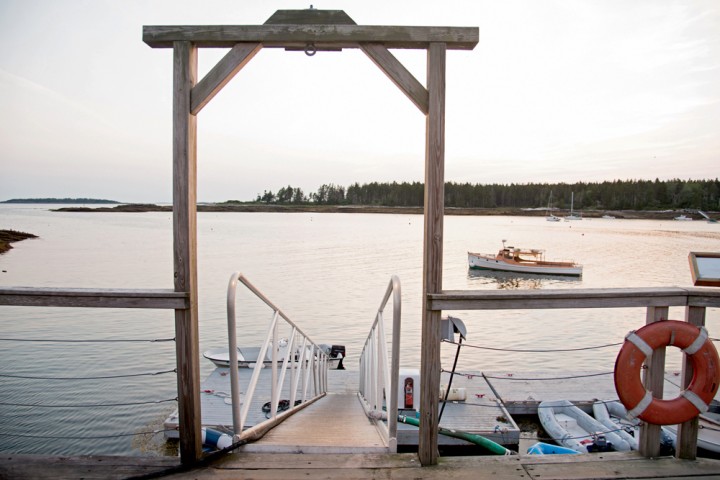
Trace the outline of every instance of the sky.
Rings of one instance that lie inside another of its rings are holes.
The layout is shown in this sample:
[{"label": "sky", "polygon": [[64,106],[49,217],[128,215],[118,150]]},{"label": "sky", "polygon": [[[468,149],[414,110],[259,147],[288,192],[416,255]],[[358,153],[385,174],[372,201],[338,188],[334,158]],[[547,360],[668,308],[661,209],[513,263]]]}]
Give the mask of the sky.
[{"label": "sky", "polygon": [[[313,4],[318,9],[343,10],[360,25],[479,26],[479,43],[473,51],[450,50],[447,55],[445,181],[477,183],[564,183],[641,179],[715,179],[720,165],[720,3],[716,0],[576,0],[360,1],[339,0]],[[310,2],[238,0],[0,0],[0,201],[13,198],[76,197],[164,203],[172,201],[172,49],[152,49],[142,41],[142,25],[262,25],[277,9],[306,9]],[[321,185],[424,180],[425,117],[359,49],[318,53],[312,57],[279,49],[262,49],[198,115],[198,201],[254,200],[258,194],[290,185],[310,194]],[[393,54],[425,85],[426,51],[393,50]],[[200,78],[224,55],[223,49],[199,50]]]}]

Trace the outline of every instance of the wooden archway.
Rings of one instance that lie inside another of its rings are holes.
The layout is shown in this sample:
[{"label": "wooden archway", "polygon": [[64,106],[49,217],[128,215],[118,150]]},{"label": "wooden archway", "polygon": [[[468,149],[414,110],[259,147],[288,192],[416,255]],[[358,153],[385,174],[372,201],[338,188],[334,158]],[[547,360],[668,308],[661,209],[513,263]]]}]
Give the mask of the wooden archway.
[{"label": "wooden archway", "polygon": [[[197,113],[263,48],[281,48],[308,52],[360,48],[389,77],[426,117],[426,138],[424,216],[423,297],[425,304],[422,315],[420,430],[418,456],[423,465],[437,464],[438,406],[437,397],[440,381],[440,310],[430,310],[428,294],[440,293],[442,285],[444,186],[446,50],[471,50],[478,44],[479,28],[469,27],[359,26],[343,11],[335,10],[278,10],[263,25],[241,26],[143,26],[143,41],[153,48],[172,48],[174,53],[173,94],[173,183],[174,291],[187,293],[189,308],[175,310],[181,457],[184,463],[194,463],[202,457],[199,362],[196,205],[197,177]],[[423,86],[390,52],[391,48],[427,50],[427,86]],[[199,48],[230,48],[229,52],[202,79],[198,80],[197,56]]]}]

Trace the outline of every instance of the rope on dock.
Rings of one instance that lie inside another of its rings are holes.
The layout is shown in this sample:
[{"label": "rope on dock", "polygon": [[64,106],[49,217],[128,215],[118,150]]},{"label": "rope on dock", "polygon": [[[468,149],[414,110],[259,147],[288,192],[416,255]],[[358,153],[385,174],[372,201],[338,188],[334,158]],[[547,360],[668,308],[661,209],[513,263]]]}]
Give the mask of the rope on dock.
[{"label": "rope on dock", "polygon": [[[607,375],[613,375],[614,371],[587,374],[558,377],[537,377],[533,378],[523,377],[516,377],[512,374],[508,374],[505,376],[497,376],[487,375],[483,373],[477,374],[465,373],[454,371],[455,375],[460,375],[470,379],[477,377],[482,377],[500,380],[530,381],[559,380],[593,377]],[[450,371],[441,368],[441,373],[450,373]]]},{"label": "rope on dock", "polygon": [[130,377],[153,376],[173,373],[177,373],[177,369],[173,369],[164,371],[132,374],[113,375],[105,376],[75,377],[56,377],[34,376],[29,376],[6,374],[0,374],[0,377],[39,380],[88,380],[105,379],[126,378]]},{"label": "rope on dock", "polygon": [[0,341],[21,342],[35,342],[58,343],[142,343],[147,342],[151,343],[166,342],[173,342],[177,339],[173,338],[149,339],[97,339],[93,340],[79,339],[33,339],[11,338],[0,338]]},{"label": "rope on dock", "polygon": [[141,402],[123,403],[97,404],[64,404],[54,405],[32,404],[11,403],[5,402],[0,402],[0,405],[5,406],[30,407],[51,408],[75,408],[98,407],[132,406],[140,405],[157,404],[169,402],[174,402],[179,401],[177,397],[169,399],[159,400]]},{"label": "rope on dock", "polygon": [[443,342],[456,345],[460,347],[466,347],[496,351],[500,351],[524,353],[545,353],[562,352],[579,351],[599,349],[623,345],[623,342],[607,344],[595,346],[571,348],[551,349],[516,349],[482,346],[464,343],[464,344],[448,340],[443,340]]},{"label": "rope on dock", "polygon": [[150,431],[131,433],[116,434],[110,435],[90,436],[86,435],[78,436],[66,436],[38,435],[34,435],[11,433],[0,433],[0,436],[48,439],[77,439],[81,440],[88,439],[97,439],[118,438],[143,435],[152,435],[172,431],[177,431],[176,427],[171,429],[163,429]]}]

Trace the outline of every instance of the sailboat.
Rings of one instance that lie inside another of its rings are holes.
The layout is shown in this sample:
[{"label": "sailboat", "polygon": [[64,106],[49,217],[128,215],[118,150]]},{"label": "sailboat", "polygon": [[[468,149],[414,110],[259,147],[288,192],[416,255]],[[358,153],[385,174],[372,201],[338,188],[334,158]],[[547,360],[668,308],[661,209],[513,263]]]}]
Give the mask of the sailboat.
[{"label": "sailboat", "polygon": [[570,213],[569,215],[565,217],[565,221],[576,220],[582,220],[582,216],[574,214],[574,192],[571,192],[571,206]]},{"label": "sailboat", "polygon": [[551,213],[552,207],[552,192],[551,190],[547,209],[546,216],[546,220],[552,222],[559,222],[560,218],[556,216]]}]

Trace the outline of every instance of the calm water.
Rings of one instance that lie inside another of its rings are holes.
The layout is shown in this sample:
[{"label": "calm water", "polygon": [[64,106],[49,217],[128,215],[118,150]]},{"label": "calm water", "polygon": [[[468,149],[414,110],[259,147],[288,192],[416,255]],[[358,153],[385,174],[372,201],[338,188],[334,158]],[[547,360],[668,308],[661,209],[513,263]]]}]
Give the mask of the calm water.
[{"label": "calm water", "polygon": [[[163,373],[174,368],[174,343],[144,341],[175,337],[172,311],[0,307],[0,338],[38,340],[30,342],[0,340],[0,452],[68,454],[155,454],[146,437],[134,434],[159,429],[166,415],[176,408],[175,375]],[[399,275],[403,291],[402,366],[419,368],[423,217],[406,215],[241,213],[200,213],[198,219],[201,351],[226,344],[225,299],[228,279],[234,271],[241,271],[318,343],[345,343],[349,354],[346,364],[353,366],[391,275]],[[687,257],[690,251],[720,251],[720,225],[697,221],[691,222],[584,219],[580,222],[548,223],[541,217],[445,217],[443,288],[450,289],[645,287],[650,286],[692,286]],[[130,288],[172,288],[172,219],[169,213],[51,213],[46,205],[0,205],[0,228],[32,232],[41,238],[16,243],[10,252],[0,257],[0,286]],[[453,312],[467,323],[469,344],[506,348],[554,348],[568,345],[587,346],[621,342],[627,332],[644,324],[644,309],[570,310]],[[511,245],[546,249],[549,259],[573,259],[585,265],[582,280],[513,277],[468,272],[466,251],[496,252],[504,237]],[[562,354],[529,354],[463,349],[458,371],[547,371],[554,368],[610,372],[618,348]],[[258,344],[263,337],[270,314],[246,296],[238,297],[242,306],[240,334],[243,344]],[[717,309],[709,309],[707,322],[712,336],[720,337],[720,316]],[[443,367],[450,369],[455,347],[443,346]],[[68,377],[104,377],[158,373],[109,379],[59,380]],[[669,355],[668,369],[679,369],[679,355]],[[201,359],[203,377],[213,369],[209,361]],[[54,343],[58,340],[94,340],[88,343]],[[671,308],[671,318],[682,319],[683,311]],[[140,342],[97,342],[97,340],[144,340]]]}]

